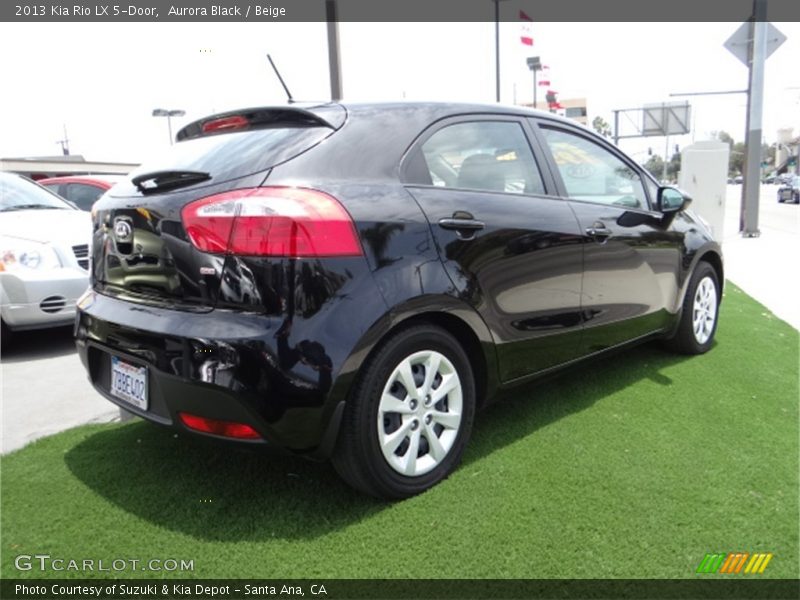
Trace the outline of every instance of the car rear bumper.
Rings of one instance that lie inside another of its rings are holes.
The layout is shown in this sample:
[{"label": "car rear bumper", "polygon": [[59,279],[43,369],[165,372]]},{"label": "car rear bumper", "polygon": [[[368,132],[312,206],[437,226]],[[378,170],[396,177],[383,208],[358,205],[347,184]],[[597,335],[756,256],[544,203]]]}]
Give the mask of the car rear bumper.
[{"label": "car rear bumper", "polygon": [[[341,331],[321,332],[315,322],[298,318],[287,324],[287,319],[276,316],[217,309],[209,313],[198,313],[145,306],[90,292],[80,302],[74,330],[78,352],[93,385],[103,396],[134,414],[159,424],[197,433],[183,424],[178,413],[184,412],[209,419],[246,424],[259,433],[260,439],[241,441],[250,445],[264,445],[322,458],[327,457],[332,449],[344,405],[342,395],[335,393],[336,378],[348,353],[360,335],[359,329],[350,327],[349,337]],[[148,405],[145,411],[111,393],[111,360],[113,356],[135,367],[145,367],[147,374]]]},{"label": "car rear bumper", "polygon": [[0,286],[2,290],[2,302],[0,306],[3,321],[13,330],[33,329],[72,324],[74,320],[76,299],[86,290],[88,283],[88,274],[77,269],[63,269],[45,274],[30,273],[20,276],[15,273],[0,273]]}]

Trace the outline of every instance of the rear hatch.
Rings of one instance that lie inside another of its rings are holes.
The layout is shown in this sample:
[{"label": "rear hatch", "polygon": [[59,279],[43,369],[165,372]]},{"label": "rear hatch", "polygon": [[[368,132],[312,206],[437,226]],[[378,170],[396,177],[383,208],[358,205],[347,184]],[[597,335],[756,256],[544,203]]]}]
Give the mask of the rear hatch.
[{"label": "rear hatch", "polygon": [[144,164],[100,199],[93,209],[92,284],[96,291],[138,303],[197,311],[211,310],[216,304],[226,264],[225,239],[216,250],[200,251],[192,242],[182,219],[182,209],[191,202],[235,190],[256,188],[263,184],[272,167],[285,162],[314,147],[342,126],[346,117],[345,109],[336,103],[302,108],[297,106],[249,109],[216,115],[191,123],[178,132],[176,144],[160,157]]}]

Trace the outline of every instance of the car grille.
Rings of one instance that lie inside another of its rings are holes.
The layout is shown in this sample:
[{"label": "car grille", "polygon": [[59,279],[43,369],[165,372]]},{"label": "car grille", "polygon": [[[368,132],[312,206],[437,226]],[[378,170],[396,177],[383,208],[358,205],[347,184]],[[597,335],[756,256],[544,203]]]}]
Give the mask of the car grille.
[{"label": "car grille", "polygon": [[72,247],[73,252],[78,261],[79,266],[85,270],[89,270],[89,249],[87,244],[82,245],[78,245]]},{"label": "car grille", "polygon": [[41,301],[39,306],[42,311],[50,314],[59,312],[61,310],[66,306],[66,298],[59,296],[50,296]]}]

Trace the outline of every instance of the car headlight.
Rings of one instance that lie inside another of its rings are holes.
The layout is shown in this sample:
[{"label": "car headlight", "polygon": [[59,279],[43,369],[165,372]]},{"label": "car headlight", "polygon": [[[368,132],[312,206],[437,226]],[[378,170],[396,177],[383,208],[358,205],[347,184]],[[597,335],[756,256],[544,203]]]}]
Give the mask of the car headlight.
[{"label": "car headlight", "polygon": [[62,266],[58,256],[54,249],[48,244],[8,237],[1,237],[0,242],[0,271],[20,271],[25,269],[40,270],[56,269]]}]

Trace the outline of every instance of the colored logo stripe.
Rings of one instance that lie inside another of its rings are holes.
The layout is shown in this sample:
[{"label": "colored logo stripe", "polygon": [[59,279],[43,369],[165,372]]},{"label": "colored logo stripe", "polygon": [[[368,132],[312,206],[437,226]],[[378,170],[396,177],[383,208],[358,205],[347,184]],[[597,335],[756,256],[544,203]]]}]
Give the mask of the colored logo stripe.
[{"label": "colored logo stripe", "polygon": [[700,564],[696,572],[699,573],[715,573],[719,568],[726,555],[724,554],[706,554],[703,560]]},{"label": "colored logo stripe", "polygon": [[745,569],[744,573],[756,573],[760,574],[763,573],[767,566],[773,555],[770,553],[755,553]]},{"label": "colored logo stripe", "polygon": [[728,557],[721,568],[720,573],[738,573],[741,569],[745,561],[749,557],[749,553],[730,553]]},{"label": "colored logo stripe", "polygon": [[773,553],[756,553],[752,554],[744,552],[734,552],[726,554],[706,554],[697,569],[695,573],[706,573],[739,574],[743,572],[745,574],[762,574],[773,556]]}]

